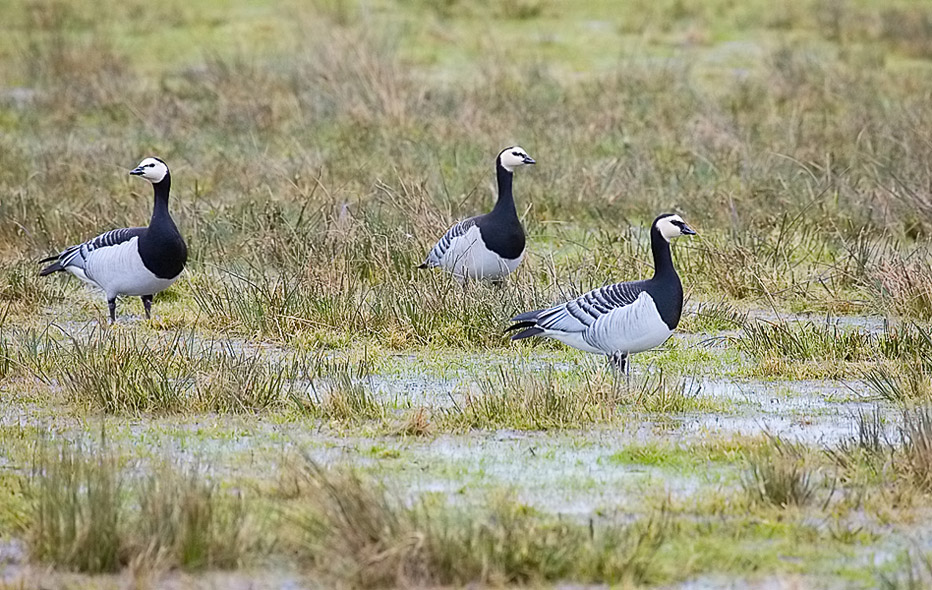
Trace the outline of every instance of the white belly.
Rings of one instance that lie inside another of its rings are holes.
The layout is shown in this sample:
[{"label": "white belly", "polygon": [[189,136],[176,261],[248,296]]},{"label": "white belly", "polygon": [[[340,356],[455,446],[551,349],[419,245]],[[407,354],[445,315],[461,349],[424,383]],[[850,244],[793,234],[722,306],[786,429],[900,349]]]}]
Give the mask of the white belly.
[{"label": "white belly", "polygon": [[445,253],[439,265],[459,279],[474,279],[497,280],[504,278],[515,270],[523,258],[524,252],[514,259],[503,258],[488,249],[482,241],[479,228],[474,225],[463,235],[453,239],[449,248]]},{"label": "white belly", "polygon": [[652,298],[646,293],[642,293],[634,303],[615,310],[597,319],[586,331],[585,340],[606,354],[617,352],[638,353],[657,347],[669,338],[673,331],[663,322]]},{"label": "white belly", "polygon": [[85,263],[84,273],[86,278],[69,268],[74,275],[101,288],[109,299],[119,296],[134,296],[151,295],[166,289],[174,283],[178,277],[167,279],[158,277],[145,267],[138,252],[138,238],[135,238],[114,246],[99,248],[90,253]]},{"label": "white belly", "polygon": [[605,354],[605,351],[595,347],[586,342],[583,336],[583,332],[562,332],[551,330],[545,330],[542,335],[559,341],[569,346],[585,352],[600,354]]}]

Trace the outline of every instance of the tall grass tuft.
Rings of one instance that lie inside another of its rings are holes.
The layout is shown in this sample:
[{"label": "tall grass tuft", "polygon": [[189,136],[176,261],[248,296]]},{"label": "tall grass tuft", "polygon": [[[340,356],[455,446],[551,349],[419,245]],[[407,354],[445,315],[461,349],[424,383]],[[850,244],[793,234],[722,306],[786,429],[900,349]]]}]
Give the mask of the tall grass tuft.
[{"label": "tall grass tuft", "polygon": [[311,504],[291,513],[291,521],[304,531],[305,548],[316,564],[340,579],[349,579],[357,587],[487,584],[536,584],[568,579],[583,582],[643,584],[653,578],[652,559],[664,542],[669,527],[663,513],[629,524],[592,526],[547,517],[507,497],[492,500],[487,508],[477,511],[465,510],[426,500],[411,502],[401,500],[380,484],[366,481],[353,472],[330,472],[309,461],[305,474],[312,491]]},{"label": "tall grass tuft", "polygon": [[873,393],[881,398],[894,403],[905,404],[926,401],[932,399],[932,375],[925,363],[914,361],[901,363],[894,367],[878,366],[871,369],[864,375],[864,380],[868,387]]},{"label": "tall grass tuft", "polygon": [[175,412],[187,405],[186,399],[193,383],[191,376],[184,374],[177,357],[173,353],[153,348],[147,343],[125,336],[113,336],[103,333],[87,342],[74,342],[68,353],[71,361],[70,366],[63,371],[62,381],[70,401],[78,405],[89,405],[111,414],[148,412],[163,413]]},{"label": "tall grass tuft", "polygon": [[602,381],[599,375],[586,375],[582,383],[573,383],[567,374],[549,368],[542,372],[529,372],[526,368],[514,366],[509,368],[500,367],[497,372],[478,380],[476,384],[477,391],[467,390],[460,399],[454,399],[454,406],[441,412],[440,422],[451,428],[480,428],[485,429],[506,428],[540,430],[582,427],[593,423],[613,421],[616,417],[617,400],[611,384]]},{"label": "tall grass tuft", "polygon": [[242,564],[246,555],[255,556],[263,551],[265,540],[242,494],[223,491],[196,465],[183,468],[167,463],[156,467],[139,479],[129,479],[103,434],[101,442],[94,444],[42,440],[37,448],[26,491],[29,508],[25,526],[30,559],[61,569],[89,573],[117,572],[126,565],[137,569],[162,570],[166,568],[193,570],[235,568]]},{"label": "tall grass tuft", "polygon": [[911,257],[899,257],[893,256],[880,260],[873,272],[872,290],[883,308],[894,310],[903,317],[927,320],[932,318],[932,272],[929,265],[929,256],[919,257],[920,252],[915,252]]},{"label": "tall grass tuft", "polygon": [[924,590],[932,586],[932,555],[921,551],[905,551],[902,556],[895,560],[898,570],[889,573],[881,572],[877,574],[877,587],[882,590]]},{"label": "tall grass tuft", "polygon": [[307,388],[294,390],[290,397],[292,403],[301,412],[318,418],[351,421],[379,419],[385,417],[386,409],[371,389],[371,368],[367,362],[353,363],[346,361],[330,361],[321,364],[317,370],[317,377],[312,380]]},{"label": "tall grass tuft", "polygon": [[120,467],[104,441],[99,449],[82,442],[75,443],[42,441],[37,449],[27,491],[30,506],[26,538],[31,559],[58,567],[88,573],[117,572],[125,562],[122,543],[125,501],[123,495],[125,484]]},{"label": "tall grass tuft", "polygon": [[814,497],[816,486],[811,468],[808,466],[802,448],[772,436],[770,444],[755,452],[747,458],[747,469],[742,479],[742,486],[751,499],[755,501],[780,507],[807,505]]},{"label": "tall grass tuft", "polygon": [[923,406],[904,411],[901,432],[903,455],[901,469],[909,480],[919,488],[927,492],[932,491],[932,406]]},{"label": "tall grass tuft", "polygon": [[[645,370],[644,374],[633,377],[633,384],[629,387],[627,383],[616,385],[619,391],[618,402],[629,409],[642,412],[661,414],[671,414],[703,410],[714,410],[716,406],[713,401],[701,396],[702,386],[696,379],[657,371]],[[623,377],[617,376],[617,381],[623,381]]]},{"label": "tall grass tuft", "polygon": [[[248,346],[237,347],[231,342],[219,343],[201,340],[192,333],[178,331],[163,339],[147,339],[135,334],[115,334],[108,332],[93,335],[87,340],[74,339],[69,345],[60,345],[55,354],[67,356],[61,379],[69,399],[73,404],[91,407],[109,414],[173,414],[185,412],[252,413],[284,408],[295,394],[318,370],[320,359],[316,353],[306,354],[296,353],[276,359]],[[44,378],[49,378],[49,372],[42,372]]]},{"label": "tall grass tuft", "polygon": [[885,425],[883,410],[876,406],[871,412],[859,411],[855,417],[855,434],[850,438],[840,441],[835,447],[826,449],[826,455],[842,469],[841,478],[846,483],[862,483],[861,468],[865,466],[870,478],[882,478],[895,471],[894,467],[897,445],[888,437]]},{"label": "tall grass tuft", "polygon": [[860,329],[845,329],[835,323],[795,322],[776,322],[757,321],[746,323],[741,336],[734,341],[739,349],[756,358],[768,358],[777,357],[802,361],[819,360],[835,362],[851,362],[890,359],[932,359],[932,338],[927,330],[917,325],[907,325],[899,327],[887,326],[884,331],[876,334]]},{"label": "tall grass tuft", "polygon": [[156,468],[137,485],[139,510],[133,521],[133,527],[129,535],[130,552],[134,554],[134,566],[153,569],[180,568],[187,570],[230,569],[239,566],[246,555],[254,554],[260,549],[258,532],[251,526],[242,493],[223,492],[196,463],[183,469],[167,464]]}]

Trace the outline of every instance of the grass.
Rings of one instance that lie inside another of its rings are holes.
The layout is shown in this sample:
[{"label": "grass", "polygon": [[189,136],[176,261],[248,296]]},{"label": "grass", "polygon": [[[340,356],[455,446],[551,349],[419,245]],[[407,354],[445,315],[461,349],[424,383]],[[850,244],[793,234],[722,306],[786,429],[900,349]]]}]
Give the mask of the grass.
[{"label": "grass", "polygon": [[125,526],[122,493],[124,486],[115,457],[106,452],[97,453],[89,452],[80,444],[76,445],[39,446],[27,493],[30,506],[30,514],[26,537],[31,557],[37,561],[51,563],[67,569],[89,573],[116,572],[122,567],[121,540],[121,527]]},{"label": "grass", "polygon": [[135,521],[134,530],[139,539],[131,541],[135,568],[200,570],[211,569],[232,569],[242,565],[244,559],[254,557],[263,550],[261,533],[252,521],[253,515],[247,512],[247,504],[242,492],[231,493],[221,490],[216,482],[204,477],[204,471],[196,464],[182,469],[172,465],[159,466],[138,486],[139,511]]},{"label": "grass", "polygon": [[69,401],[77,405],[87,404],[108,414],[168,414],[188,412],[252,413],[282,407],[316,368],[317,358],[297,356],[278,363],[255,351],[239,350],[230,343],[225,346],[199,342],[193,334],[177,331],[166,338],[153,340],[137,339],[136,335],[102,332],[85,341],[75,340],[58,353],[68,355],[69,362],[62,379]]},{"label": "grass", "polygon": [[630,525],[601,527],[597,531],[585,525],[550,519],[508,497],[493,500],[485,513],[468,514],[437,503],[423,502],[409,507],[379,486],[362,480],[357,474],[326,471],[311,462],[306,472],[314,491],[314,502],[292,516],[305,531],[308,549],[315,565],[322,564],[340,579],[348,579],[357,587],[382,587],[396,585],[461,585],[467,583],[530,584],[572,579],[595,582],[641,584],[652,577],[651,560],[663,543],[667,525],[662,514]]},{"label": "grass", "polygon": [[777,438],[773,438],[770,445],[762,449],[747,459],[748,466],[742,484],[746,492],[753,500],[783,508],[790,506],[802,506],[811,502],[814,498],[817,487],[817,482],[812,471],[806,464],[804,453],[800,448]]},{"label": "grass", "polygon": [[[880,333],[857,327],[846,328],[828,319],[823,322],[752,321],[745,324],[740,335],[730,338],[736,347],[759,362],[755,372],[772,375],[810,373],[815,376],[837,378],[859,373],[864,376],[869,386],[883,397],[893,398],[917,395],[922,388],[922,373],[928,365],[932,347],[932,341],[927,328],[917,324],[894,326],[886,324]],[[897,377],[901,372],[904,378],[902,384]],[[891,374],[891,366],[901,368]]]},{"label": "grass", "polygon": [[[13,542],[26,541],[31,560],[64,571],[140,573],[181,569],[197,579],[215,569],[299,570],[336,586],[601,583],[666,585],[714,579],[876,586],[879,577],[866,553],[890,553],[929,507],[930,237],[930,7],[920,0],[837,2],[629,1],[621,18],[614,2],[447,0],[181,3],[17,2],[6,5],[0,29],[0,194],[0,448],[0,520]],[[674,342],[638,358],[630,388],[557,342],[511,343],[500,334],[508,318],[617,280],[641,279],[652,272],[647,225],[661,211],[678,211],[700,234],[673,247],[689,303]],[[65,276],[38,278],[36,260],[110,228],[143,224],[150,214],[150,193],[125,172],[146,154],[166,158],[174,174],[172,212],[191,248],[187,272],[156,304],[154,321],[141,321],[139,300],[122,302],[123,321],[106,329],[103,299]],[[528,257],[504,286],[460,286],[441,273],[415,270],[432,244],[453,221],[488,209],[495,197],[492,157],[512,142],[525,146],[539,164],[515,178],[517,205],[529,237]],[[792,434],[811,435],[850,402],[827,397],[812,413],[792,406],[798,378],[846,380],[838,385],[877,400],[878,411],[853,417],[853,439],[816,445],[792,442]],[[788,399],[763,400],[755,381],[745,387],[749,404],[707,394],[704,387],[751,377],[783,380]],[[334,468],[305,467],[296,492],[278,487],[279,463],[295,447]],[[762,441],[757,426],[779,418],[789,424],[788,438]],[[921,585],[925,575],[919,554],[893,585]],[[845,314],[884,316],[883,330],[846,325]],[[112,446],[87,442],[102,421]],[[733,418],[755,432],[727,440]]]},{"label": "grass", "polygon": [[312,383],[310,390],[292,395],[292,400],[301,413],[325,419],[350,421],[363,420],[373,420],[385,417],[387,410],[386,405],[376,398],[369,383],[371,378],[368,365],[364,362],[357,365],[346,363],[332,363],[329,370],[325,371],[318,387]]},{"label": "grass", "polygon": [[29,509],[25,524],[30,559],[66,570],[90,573],[116,572],[129,565],[138,571],[162,571],[168,567],[189,570],[233,568],[240,565],[245,555],[255,555],[259,544],[248,517],[242,496],[222,492],[195,466],[186,468],[165,464],[153,470],[151,475],[140,480],[131,479],[103,435],[99,443],[77,443],[45,441],[37,448],[33,471],[25,489]]},{"label": "grass", "polygon": [[477,392],[466,391],[461,399],[453,399],[453,407],[441,413],[441,422],[454,427],[491,429],[500,428],[515,428],[527,430],[543,430],[559,428],[576,428],[597,422],[612,422],[616,417],[617,400],[611,385],[602,381],[598,376],[587,376],[581,384],[571,382],[551,368],[540,374],[528,372],[518,367],[507,369],[503,367],[496,373],[477,382]]}]

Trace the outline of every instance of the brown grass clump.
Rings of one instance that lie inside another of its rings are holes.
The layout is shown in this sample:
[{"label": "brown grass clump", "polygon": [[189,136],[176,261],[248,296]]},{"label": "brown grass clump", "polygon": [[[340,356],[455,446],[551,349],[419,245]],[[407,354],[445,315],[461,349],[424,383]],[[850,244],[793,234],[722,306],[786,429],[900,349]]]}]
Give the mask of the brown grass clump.
[{"label": "brown grass clump", "polygon": [[667,524],[663,514],[626,525],[607,525],[594,527],[548,518],[508,497],[493,499],[487,509],[476,513],[425,500],[411,504],[391,494],[384,486],[365,480],[355,473],[327,470],[309,461],[306,471],[309,504],[291,514],[291,521],[304,530],[305,549],[316,567],[360,587],[486,584],[531,584],[567,580],[637,584],[652,579],[652,559],[664,542]]},{"label": "brown grass clump", "polygon": [[770,445],[764,447],[748,458],[748,469],[742,481],[742,485],[749,496],[755,501],[780,507],[802,506],[812,502],[817,486],[812,469],[808,466],[802,448],[774,437]]},{"label": "brown grass clump", "polygon": [[919,258],[915,256],[907,258],[892,258],[881,260],[872,275],[878,292],[878,298],[886,306],[893,309],[901,316],[913,318],[927,319],[932,318],[932,262],[928,257]]},{"label": "brown grass clump", "polygon": [[262,552],[263,537],[248,512],[244,496],[223,491],[195,465],[183,468],[167,464],[155,468],[149,476],[139,480],[132,480],[124,474],[124,468],[103,437],[99,444],[42,441],[36,452],[32,473],[26,485],[28,508],[25,524],[27,544],[31,560],[65,570],[92,573],[116,572],[129,565],[138,572],[180,568],[185,570],[226,569],[239,566],[247,556]]}]

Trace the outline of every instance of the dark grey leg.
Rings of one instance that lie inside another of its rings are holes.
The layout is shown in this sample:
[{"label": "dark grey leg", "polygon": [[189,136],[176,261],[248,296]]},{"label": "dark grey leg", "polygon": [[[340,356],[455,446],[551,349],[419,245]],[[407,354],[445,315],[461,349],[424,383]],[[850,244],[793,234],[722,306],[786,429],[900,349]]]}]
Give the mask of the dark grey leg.
[{"label": "dark grey leg", "polygon": [[115,324],[115,319],[116,299],[114,298],[112,299],[108,299],[108,306],[110,318],[110,324]]},{"label": "dark grey leg", "polygon": [[628,353],[626,352],[617,351],[612,353],[608,357],[609,361],[613,368],[619,371],[626,372],[627,359]]},{"label": "dark grey leg", "polygon": [[146,319],[151,319],[151,308],[153,299],[153,295],[145,295],[140,297],[143,303],[145,311]]},{"label": "dark grey leg", "polygon": [[628,352],[616,351],[608,355],[609,362],[615,371],[617,377],[618,372],[623,372],[626,376],[628,389],[630,389],[630,378],[628,358]]}]

